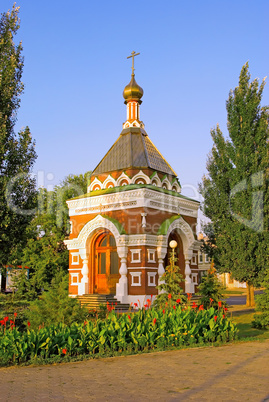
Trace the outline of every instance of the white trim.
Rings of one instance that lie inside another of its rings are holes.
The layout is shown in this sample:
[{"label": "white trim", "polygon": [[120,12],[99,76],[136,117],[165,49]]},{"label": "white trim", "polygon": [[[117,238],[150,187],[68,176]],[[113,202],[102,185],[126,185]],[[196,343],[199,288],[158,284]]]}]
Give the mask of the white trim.
[{"label": "white trim", "polygon": [[166,184],[167,188],[167,190],[171,190],[172,187],[170,182],[167,178],[166,176],[162,181],[161,187],[163,188],[163,185]]},{"label": "white trim", "polygon": [[[79,252],[72,252],[70,253],[71,255],[71,265],[79,265]],[[77,261],[76,262],[74,261],[74,257],[77,257]]]},{"label": "white trim", "polygon": [[[177,182],[178,181],[174,181],[171,185],[172,192],[173,191],[177,191],[175,192],[181,193],[181,188]],[[176,190],[173,190],[173,187],[176,187]]]},{"label": "white trim", "polygon": [[[148,280],[148,286],[155,287],[156,287],[156,278],[157,272],[147,272]],[[153,281],[153,283],[150,282],[150,280],[151,278],[155,279]]]},{"label": "white trim", "polygon": [[180,214],[193,217],[197,217],[199,207],[199,203],[179,197],[150,189],[144,188],[138,188],[140,189],[122,191],[106,194],[72,200],[67,201],[70,217],[74,216],[90,214],[98,212],[100,213],[100,204],[102,208],[102,214],[107,211],[126,210],[126,209],[130,210],[134,208],[152,208],[161,211],[170,212],[176,214]]},{"label": "white trim", "polygon": [[136,174],[136,175],[132,177],[132,183],[135,184],[136,180],[141,179],[143,179],[144,180],[146,184],[151,184],[151,181],[149,177],[141,170]]},{"label": "white trim", "polygon": [[191,265],[197,265],[197,254],[193,254],[191,261]]},{"label": "white trim", "polygon": [[126,269],[131,270],[137,269],[136,270],[138,269],[141,270],[156,270],[159,268],[157,267],[129,267]]},{"label": "white trim", "polygon": [[[131,255],[131,263],[140,263],[141,261],[141,249],[130,249]],[[135,259],[134,255],[137,254],[138,254],[138,258]]]},{"label": "white trim", "polygon": [[[195,245],[195,240],[193,232],[189,224],[181,217],[179,217],[179,218],[172,222],[172,223],[169,227],[167,233],[165,237],[166,239],[166,244],[168,243],[168,239],[170,234],[173,230],[177,230],[179,233],[182,240],[183,246],[183,250],[185,257],[185,258],[190,259],[190,257],[192,256],[192,252],[191,248]],[[191,251],[191,256],[187,254]]]},{"label": "white trim", "polygon": [[[141,274],[143,273],[139,272],[130,272],[131,277],[132,281],[131,282],[131,286],[141,286]],[[134,282],[134,278],[138,278],[138,283],[136,283]]]},{"label": "white trim", "polygon": [[101,190],[103,185],[102,183],[99,179],[95,178],[92,183],[88,186],[87,192],[90,193],[92,190],[93,192],[93,187],[98,184],[100,187]]},{"label": "white trim", "polygon": [[100,215],[97,215],[95,218],[84,225],[77,238],[72,239],[68,240],[64,240],[64,244],[66,245],[69,250],[79,249],[79,252],[82,259],[87,258],[83,255],[88,253],[86,251],[86,246],[87,240],[91,235],[99,229],[106,229],[110,231],[114,235],[116,242],[117,248],[119,245],[119,241],[120,235],[116,226],[112,222]]},{"label": "white trim", "polygon": [[154,184],[153,182],[156,181],[157,183],[156,187],[157,186],[158,187],[162,187],[162,184],[160,179],[156,171],[154,175],[151,179],[151,184],[155,185]]},{"label": "white trim", "polygon": [[124,180],[126,180],[128,183],[129,184],[131,183],[131,179],[123,172],[119,177],[116,182],[116,186],[122,186],[121,182]]},{"label": "white trim", "polygon": [[[147,257],[147,262],[151,263],[155,263],[156,261],[156,250],[154,249],[147,249],[148,256]],[[153,257],[152,255],[153,253]]]},{"label": "white trim", "polygon": [[[79,283],[79,273],[70,273],[70,285],[78,285]],[[77,281],[75,282],[74,283],[74,278],[77,278]]]},{"label": "white trim", "polygon": [[198,273],[193,273],[191,274],[192,282],[195,286],[196,285],[198,284]]},{"label": "white trim", "polygon": [[110,181],[111,182],[113,183],[113,187],[117,186],[116,185],[116,181],[110,174],[104,181],[102,187],[102,189],[109,188],[111,187],[107,187],[107,185]]}]

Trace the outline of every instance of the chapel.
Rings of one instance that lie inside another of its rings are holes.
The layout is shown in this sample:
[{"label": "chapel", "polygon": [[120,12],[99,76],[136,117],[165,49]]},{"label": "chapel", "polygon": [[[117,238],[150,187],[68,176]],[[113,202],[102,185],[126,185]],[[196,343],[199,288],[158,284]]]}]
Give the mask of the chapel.
[{"label": "chapel", "polygon": [[130,83],[124,88],[123,95],[127,110],[127,117],[118,138],[92,172],[91,179],[86,194],[67,201],[70,216],[71,230],[69,238],[65,243],[69,251],[69,293],[71,297],[93,294],[113,295],[116,301],[123,303],[143,303],[150,295],[153,299],[158,293],[157,286],[169,262],[170,249],[169,244],[172,239],[177,241],[175,252],[178,259],[177,263],[184,278],[182,286],[185,293],[195,293],[198,282],[198,251],[201,245],[196,236],[196,227],[199,202],[182,195],[179,181],[175,172],[150,139],[140,118],[140,107],[142,103],[143,89],[136,83],[134,71],[134,57],[140,53],[132,52],[132,71]]}]

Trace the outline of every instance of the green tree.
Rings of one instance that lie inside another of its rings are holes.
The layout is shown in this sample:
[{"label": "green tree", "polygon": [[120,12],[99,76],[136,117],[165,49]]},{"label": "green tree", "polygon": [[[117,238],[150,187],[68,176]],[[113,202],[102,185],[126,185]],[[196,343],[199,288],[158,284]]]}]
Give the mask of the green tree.
[{"label": "green tree", "polygon": [[20,104],[20,96],[23,91],[23,86],[21,79],[23,67],[22,44],[15,45],[14,38],[19,28],[19,20],[18,16],[19,8],[14,5],[12,10],[2,15],[0,21],[0,265],[2,268],[7,264],[16,263],[16,250],[22,248],[26,241],[25,230],[31,219],[31,215],[36,205],[36,195],[35,182],[34,178],[30,175],[36,156],[30,131],[28,127],[16,134],[15,129],[17,114]]},{"label": "green tree", "polygon": [[204,306],[205,308],[209,308],[210,306],[217,307],[218,307],[218,303],[224,296],[223,291],[224,293],[224,289],[217,277],[215,268],[214,267],[214,263],[212,262],[210,268],[207,273],[202,279],[201,283],[198,287],[199,295],[201,295],[201,300],[200,298],[199,304]]},{"label": "green tree", "polygon": [[258,78],[251,82],[248,64],[247,62],[241,70],[238,87],[231,91],[226,105],[229,137],[225,139],[218,125],[212,132],[213,147],[208,159],[207,165],[208,175],[204,177],[200,189],[204,199],[204,214],[211,219],[213,232],[212,238],[215,242],[215,248],[212,252],[216,268],[221,272],[229,272],[235,280],[247,283],[248,290],[247,305],[254,305],[254,286],[260,285],[264,273],[268,268],[268,221],[269,196],[268,187],[269,176],[268,127],[268,107],[262,107],[261,102],[265,81],[259,85]]},{"label": "green tree", "polygon": [[160,292],[157,297],[155,301],[155,305],[163,308],[167,303],[179,303],[186,302],[186,297],[182,293],[183,291],[181,286],[183,281],[183,276],[180,272],[180,268],[176,264],[178,259],[173,248],[169,260],[170,264],[166,267],[165,272],[161,278],[161,283],[156,287]]},{"label": "green tree", "polygon": [[38,209],[36,215],[26,229],[27,242],[24,248],[21,252],[20,259],[23,265],[29,267],[29,280],[26,279],[24,274],[19,275],[13,286],[17,289],[17,297],[27,296],[28,299],[33,299],[44,290],[48,289],[53,279],[58,273],[62,271],[66,273],[68,269],[68,251],[65,246],[64,241],[69,233],[69,218],[66,200],[76,196],[83,195],[87,190],[88,180],[90,172],[83,174],[67,176],[61,184],[55,187],[54,191],[48,191],[42,188],[38,190]]}]

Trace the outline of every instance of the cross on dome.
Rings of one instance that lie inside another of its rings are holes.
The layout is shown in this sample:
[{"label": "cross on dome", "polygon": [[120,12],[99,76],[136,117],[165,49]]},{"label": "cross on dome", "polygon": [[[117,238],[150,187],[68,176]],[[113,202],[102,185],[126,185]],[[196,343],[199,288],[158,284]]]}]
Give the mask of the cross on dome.
[{"label": "cross on dome", "polygon": [[140,55],[140,53],[135,53],[135,51],[134,51],[130,53],[132,54],[131,55],[127,57],[127,59],[132,58],[132,75],[134,75],[134,69],[135,71],[134,64],[134,57],[138,55]]}]

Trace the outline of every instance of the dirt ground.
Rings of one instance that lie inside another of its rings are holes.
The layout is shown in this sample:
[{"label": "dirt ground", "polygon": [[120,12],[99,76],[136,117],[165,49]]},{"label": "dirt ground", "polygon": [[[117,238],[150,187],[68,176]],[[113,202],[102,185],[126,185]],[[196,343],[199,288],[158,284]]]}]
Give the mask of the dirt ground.
[{"label": "dirt ground", "polygon": [[82,362],[60,364],[49,366],[0,368],[0,401],[138,401],[269,401],[269,340],[262,342],[249,342],[227,345],[219,347],[208,347],[146,354],[133,356],[109,358]]}]

